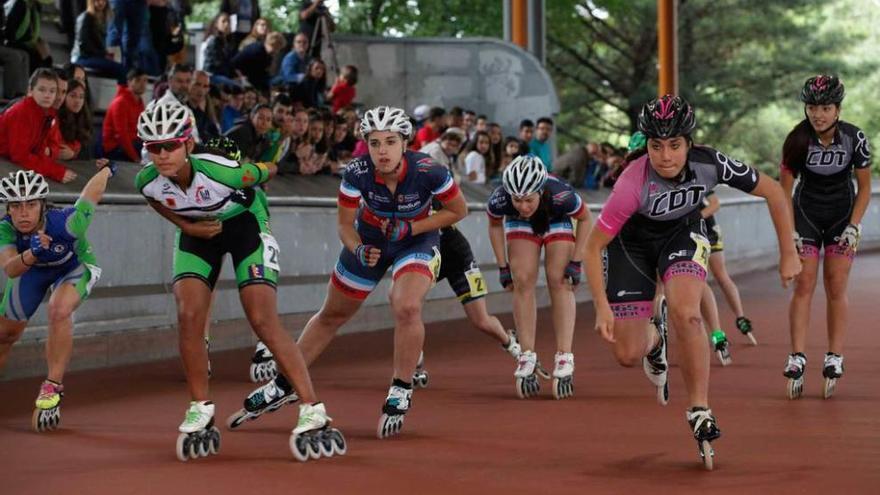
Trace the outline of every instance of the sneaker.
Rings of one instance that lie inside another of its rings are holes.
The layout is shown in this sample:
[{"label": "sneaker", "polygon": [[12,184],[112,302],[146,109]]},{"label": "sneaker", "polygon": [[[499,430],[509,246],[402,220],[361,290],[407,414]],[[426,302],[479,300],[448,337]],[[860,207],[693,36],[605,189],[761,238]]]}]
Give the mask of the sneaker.
[{"label": "sneaker", "polygon": [[207,428],[213,421],[214,411],[215,407],[212,401],[191,401],[190,406],[186,413],[184,420],[179,427],[180,433],[193,433]]},{"label": "sneaker", "polygon": [[787,357],[787,361],[784,370],[784,376],[795,379],[799,378],[803,375],[806,363],[806,356],[802,353],[792,353]]},{"label": "sneaker", "polygon": [[389,390],[389,392],[383,407],[383,413],[390,415],[396,415],[405,414],[411,406],[411,402],[412,390],[401,387],[402,386],[392,385]]},{"label": "sneaker", "polygon": [[823,376],[827,378],[840,378],[844,373],[843,360],[843,356],[829,352],[825,354],[823,370]]},{"label": "sneaker", "polygon": [[518,365],[514,375],[519,378],[524,378],[534,374],[537,362],[537,357],[534,351],[523,351],[518,358]]},{"label": "sneaker", "polygon": [[552,376],[556,378],[561,378],[571,376],[574,370],[574,359],[572,353],[563,353],[557,352],[555,355],[555,368]]},{"label": "sneaker", "polygon": [[41,385],[39,393],[35,403],[36,407],[44,410],[51,409],[58,406],[63,396],[63,385],[53,382],[49,380],[45,380]]}]

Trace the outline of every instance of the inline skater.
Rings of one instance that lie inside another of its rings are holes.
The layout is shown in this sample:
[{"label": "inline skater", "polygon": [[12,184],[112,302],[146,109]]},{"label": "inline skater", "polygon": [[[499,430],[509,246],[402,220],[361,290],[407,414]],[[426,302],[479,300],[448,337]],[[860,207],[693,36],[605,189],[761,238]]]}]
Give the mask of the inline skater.
[{"label": "inline skater", "polygon": [[[833,395],[837,382],[844,374],[843,348],[848,316],[847,290],[849,275],[861,235],[861,221],[870,201],[871,189],[871,155],[869,143],[863,131],[850,123],[840,120],[841,104],[845,95],[844,85],[837,76],[820,75],[807,79],[801,92],[805,118],[794,127],[785,140],[781,168],[781,182],[793,211],[797,247],[804,264],[804,270],[796,283],[789,310],[792,353],[788,357],[783,374],[788,378],[787,394],[790,399],[797,399],[803,393],[806,341],[812,299],[818,277],[820,249],[824,248],[823,275],[827,306],[828,352],[824,356],[823,375],[825,379],[823,395],[826,399]],[[854,174],[858,185],[853,185]]]},{"label": "inline skater", "polygon": [[39,390],[32,419],[32,428],[38,432],[54,430],[59,426],[61,418],[61,404],[64,393],[63,380],[73,350],[73,313],[85,301],[102,273],[86,235],[96,208],[102,197],[109,179],[116,172],[116,165],[101,158],[96,163],[99,170],[86,184],[74,206],[65,208],[52,207],[47,201],[49,187],[44,177],[36,172],[20,170],[0,179],[0,200],[6,203],[6,215],[0,222],[0,262],[7,277],[0,318],[0,371],[4,367],[12,346],[19,338],[50,289],[51,293],[48,304],[48,332],[46,346],[48,373]]},{"label": "inline skater", "polygon": [[[572,351],[572,344],[576,314],[574,290],[581,280],[581,262],[590,225],[589,210],[578,194],[568,184],[549,175],[540,159],[534,155],[524,155],[515,158],[502,173],[502,186],[495,189],[488,201],[489,236],[499,268],[500,283],[507,290],[513,290],[513,314],[522,351],[514,374],[517,394],[521,398],[537,396],[540,386],[538,379],[538,360],[535,352],[536,314],[535,288],[538,274],[542,247],[545,253],[544,267],[551,301],[557,351],[554,358],[553,395],[557,400],[573,395],[574,358]],[[579,222],[576,232],[571,220]]]},{"label": "inline skater", "polygon": [[714,454],[710,443],[721,435],[708,401],[709,371],[709,351],[700,312],[710,248],[699,206],[705,194],[720,182],[766,199],[780,246],[780,274],[784,287],[799,273],[800,265],[790,233],[791,226],[783,191],[773,179],[709,147],[694,145],[691,137],[696,125],[693,108],[682,97],[667,95],[645,104],[638,118],[639,130],[648,137],[645,149],[629,154],[630,163],[621,175],[590,234],[586,251],[586,273],[594,298],[597,331],[611,344],[615,357],[621,365],[629,367],[642,363],[648,377],[657,388],[658,403],[668,402],[667,323],[663,317],[650,321],[657,276],[663,281],[669,310],[681,348],[681,366],[687,389],[689,405],[686,416],[706,468],[713,468]]},{"label": "inline skater", "polygon": [[[377,432],[379,439],[394,435],[401,430],[405,415],[411,409],[412,381],[423,346],[424,330],[421,314],[424,298],[440,272],[439,230],[461,220],[467,213],[466,202],[447,168],[437,164],[427,155],[406,150],[406,145],[413,135],[411,120],[401,109],[380,105],[366,112],[359,128],[369,147],[369,155],[353,159],[344,170],[338,198],[338,228],[343,247],[328,286],[328,293],[321,310],[310,319],[297,342],[307,363],[313,363],[332,340],[340,327],[354,315],[388,269],[392,268],[391,306],[395,322],[394,337],[394,367],[391,387],[383,406]],[[268,391],[279,391],[278,397],[286,396],[288,388],[286,381],[281,376],[252,392],[252,396]],[[442,202],[442,208],[430,215],[433,197]]]},{"label": "inline skater", "polygon": [[190,406],[180,427],[176,450],[179,459],[195,458],[217,453],[220,439],[218,430],[214,425],[214,403],[208,398],[208,361],[204,338],[212,294],[226,252],[231,255],[244,311],[255,333],[274,353],[282,371],[293,384],[302,400],[298,423],[290,438],[291,453],[299,460],[346,453],[345,441],[340,432],[332,428],[323,403],[318,402],[304,361],[296,345],[283,329],[277,314],[275,286],[280,268],[278,262],[279,248],[271,233],[266,204],[259,199],[254,187],[269,180],[276,170],[273,164],[241,163],[213,154],[191,154],[195,145],[192,135],[194,123],[187,109],[175,99],[164,97],[151,103],[138,118],[138,136],[143,140],[151,162],[140,171],[136,179],[137,187],[151,205],[158,204],[189,223],[215,222],[205,229],[215,231],[213,236],[194,236],[181,230],[177,232],[174,262],[174,293],[177,304],[181,355],[191,398]]}]

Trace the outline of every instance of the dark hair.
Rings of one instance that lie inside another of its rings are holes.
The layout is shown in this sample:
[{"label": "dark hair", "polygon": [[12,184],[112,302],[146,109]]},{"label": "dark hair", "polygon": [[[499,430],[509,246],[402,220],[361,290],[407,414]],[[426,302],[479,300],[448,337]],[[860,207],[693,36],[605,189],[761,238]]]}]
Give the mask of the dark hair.
[{"label": "dark hair", "polygon": [[461,107],[455,106],[449,111],[449,115],[455,117],[462,117],[464,112]]},{"label": "dark hair", "polygon": [[784,141],[782,153],[782,162],[793,174],[796,178],[803,171],[805,166],[809,145],[813,135],[813,127],[807,119],[802,119],[789,133]]},{"label": "dark hair", "polygon": [[549,117],[542,117],[537,120],[537,124],[539,125],[542,123],[546,123],[550,125],[551,126],[555,125],[554,124],[553,120]]},{"label": "dark hair", "polygon": [[271,113],[271,108],[268,104],[258,103],[254,105],[249,114],[250,118],[254,118],[258,113],[260,111],[264,109],[268,109]]},{"label": "dark hair", "polygon": [[236,85],[226,85],[223,90],[227,93],[227,94],[235,96],[236,95],[240,95],[244,94],[244,91],[240,86]]},{"label": "dark hair", "polygon": [[488,167],[492,154],[492,149],[491,138],[487,131],[477,131],[474,135],[473,139],[469,143],[466,149],[467,152],[476,151],[481,154],[477,148],[478,142],[480,137],[485,136],[489,144],[489,149],[487,153],[483,155],[487,162]]},{"label": "dark hair", "polygon": [[171,66],[168,72],[168,77],[171,77],[178,73],[184,72],[191,73],[193,72],[193,68],[188,64],[182,64],[178,63]]},{"label": "dark hair", "polygon": [[357,84],[358,78],[358,70],[356,66],[352,65],[346,65],[341,69],[340,75],[347,80],[349,84],[353,86]]},{"label": "dark hair", "polygon": [[625,154],[623,161],[619,167],[615,171],[612,178],[615,182],[629,165],[629,164],[647,154],[647,143],[645,146],[636,149]]},{"label": "dark hair", "polygon": [[533,127],[535,126],[534,122],[529,119],[524,119],[520,122],[519,126],[519,130],[525,127]]},{"label": "dark hair", "polygon": [[476,117],[476,120],[488,120],[488,119],[487,115],[483,114],[481,114]]},{"label": "dark hair", "polygon": [[476,112],[472,110],[468,109],[465,109],[463,113],[465,114],[463,115],[472,115],[476,116]]},{"label": "dark hair", "polygon": [[[65,142],[78,141],[85,150],[91,144],[92,132],[92,120],[90,111],[88,105],[84,102],[81,110],[77,113],[72,113],[66,108],[66,101],[61,107],[58,112],[59,129]],[[82,89],[87,92],[86,87],[79,80],[72,79],[69,81],[68,96],[76,89]]]},{"label": "dark hair", "polygon": [[439,107],[432,107],[429,112],[428,116],[428,120],[431,120],[445,116],[446,112],[443,108]]},{"label": "dark hair", "polygon": [[29,89],[33,90],[40,79],[53,81],[57,83],[58,79],[58,75],[53,69],[45,68],[37,68],[32,74],[29,79]]},{"label": "dark hair", "polygon": [[88,79],[88,74],[84,67],[78,64],[69,62],[62,66],[61,71],[66,75],[68,79],[74,79],[74,75],[77,69],[81,69],[86,75],[86,79]]},{"label": "dark hair", "polygon": [[540,195],[539,204],[533,215],[528,219],[534,233],[541,236],[549,230],[552,206],[552,197],[550,193],[549,188],[545,187]]},{"label": "dark hair", "polygon": [[62,69],[58,68],[54,68],[56,69],[52,69],[55,73],[58,81],[63,81],[67,82],[72,77],[68,76],[67,72]]},{"label": "dark hair", "polygon": [[289,107],[293,106],[292,100],[289,95],[283,93],[279,93],[274,99],[272,103],[273,108],[278,105]]},{"label": "dark hair", "polygon": [[226,36],[226,33],[222,33],[218,30],[217,25],[218,20],[223,16],[230,18],[229,14],[224,12],[220,12],[214,17],[212,19],[205,32],[205,40],[211,36]]},{"label": "dark hair", "polygon": [[147,75],[147,74],[144,70],[135,67],[131,69],[127,72],[126,81],[130,81],[137,78]]},{"label": "dark hair", "polygon": [[522,141],[518,138],[513,136],[508,136],[503,140],[502,150],[506,150],[508,144],[512,142],[517,143],[518,153],[513,157],[519,156],[523,154],[523,145]]}]

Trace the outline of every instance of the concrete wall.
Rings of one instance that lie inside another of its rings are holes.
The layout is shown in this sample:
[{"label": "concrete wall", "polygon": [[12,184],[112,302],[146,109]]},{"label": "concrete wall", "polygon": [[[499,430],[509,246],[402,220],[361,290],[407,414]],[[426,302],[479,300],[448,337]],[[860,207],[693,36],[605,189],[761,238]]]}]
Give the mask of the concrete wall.
[{"label": "concrete wall", "polygon": [[[99,207],[88,235],[103,269],[103,275],[91,298],[78,311],[76,317],[76,343],[72,368],[98,367],[176,356],[175,307],[170,284],[174,233],[171,225],[144,206],[113,205]],[[286,314],[287,329],[297,333],[322,303],[328,279],[340,248],[335,226],[335,210],[326,208],[292,207],[272,207],[273,231],[282,249],[281,258],[282,274],[278,295],[279,312]],[[775,266],[778,258],[775,235],[764,203],[736,192],[722,191],[722,206],[717,216],[724,233],[725,254],[730,272],[735,274]],[[226,262],[211,318],[222,321],[212,332],[212,349],[226,349],[250,345],[255,340],[242,316],[230,264]],[[496,313],[511,312],[509,293],[501,291],[487,234],[486,215],[481,211],[473,211],[459,226],[471,242],[477,261],[483,266],[491,293],[488,299],[490,310]],[[7,378],[43,373],[45,368],[42,356],[47,308],[43,305],[13,352],[5,374]],[[393,325],[387,306],[388,277],[366,302],[367,308],[342,331],[361,331],[387,328]],[[426,322],[461,318],[463,314],[448,285],[443,281],[431,291],[425,313]],[[863,222],[865,247],[880,245],[880,201],[875,197]],[[579,288],[578,300],[589,300],[588,289]],[[546,291],[539,291],[539,304],[547,305]]]}]

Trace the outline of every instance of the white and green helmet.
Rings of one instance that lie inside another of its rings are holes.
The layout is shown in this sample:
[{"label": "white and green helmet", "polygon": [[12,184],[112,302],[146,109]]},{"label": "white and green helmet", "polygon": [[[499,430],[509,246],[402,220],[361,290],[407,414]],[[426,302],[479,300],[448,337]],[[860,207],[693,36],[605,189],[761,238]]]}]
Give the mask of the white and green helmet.
[{"label": "white and green helmet", "polygon": [[48,183],[42,175],[33,171],[27,170],[20,170],[11,173],[6,177],[0,179],[0,200],[7,203],[16,202],[22,202],[46,198],[49,192]]}]

